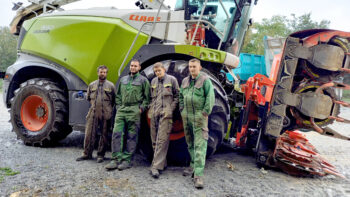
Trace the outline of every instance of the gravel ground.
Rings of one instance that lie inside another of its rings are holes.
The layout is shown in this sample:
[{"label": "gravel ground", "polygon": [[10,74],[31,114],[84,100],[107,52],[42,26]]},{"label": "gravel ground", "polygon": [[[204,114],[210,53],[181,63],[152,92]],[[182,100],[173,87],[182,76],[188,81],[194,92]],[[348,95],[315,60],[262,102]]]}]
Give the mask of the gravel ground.
[{"label": "gravel ground", "polygon": [[[221,151],[207,160],[205,172],[205,189],[196,191],[190,178],[182,177],[182,167],[168,167],[158,180],[153,179],[149,174],[149,162],[143,159],[141,155],[136,155],[134,167],[128,170],[107,172],[104,168],[108,161],[98,165],[95,160],[79,162],[74,161],[82,152],[83,134],[75,131],[64,140],[55,148],[41,148],[25,146],[22,142],[16,139],[15,133],[11,132],[11,126],[9,122],[9,114],[1,101],[0,104],[0,168],[8,167],[21,173],[13,176],[0,177],[0,196],[107,196],[350,196],[350,142],[322,136],[315,133],[306,133],[311,142],[328,161],[337,167],[340,172],[348,178],[345,180],[331,175],[319,178],[300,178],[291,176],[279,171],[259,169],[256,165],[253,157],[239,154],[229,151]],[[350,131],[350,126],[337,124],[332,127],[344,133]],[[232,163],[234,167],[233,171],[228,169],[227,162]],[[341,113],[350,117],[350,109]],[[110,151],[106,156],[110,158]]]}]

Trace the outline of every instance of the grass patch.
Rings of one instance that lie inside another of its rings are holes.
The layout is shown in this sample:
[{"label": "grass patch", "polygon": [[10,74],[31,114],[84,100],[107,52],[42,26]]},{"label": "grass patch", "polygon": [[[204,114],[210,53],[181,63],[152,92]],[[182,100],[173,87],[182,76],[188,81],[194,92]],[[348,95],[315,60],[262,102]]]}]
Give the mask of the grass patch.
[{"label": "grass patch", "polygon": [[0,92],[2,92],[3,88],[3,79],[0,79]]},{"label": "grass patch", "polygon": [[350,90],[343,90],[342,95],[342,100],[347,101],[345,102],[350,102]]},{"label": "grass patch", "polygon": [[5,176],[13,176],[20,173],[21,172],[15,171],[14,172],[11,168],[7,167],[3,167],[5,168],[0,168],[0,183],[3,181]]},{"label": "grass patch", "polygon": [[350,103],[350,98],[344,98],[343,96],[342,100],[346,102]]}]

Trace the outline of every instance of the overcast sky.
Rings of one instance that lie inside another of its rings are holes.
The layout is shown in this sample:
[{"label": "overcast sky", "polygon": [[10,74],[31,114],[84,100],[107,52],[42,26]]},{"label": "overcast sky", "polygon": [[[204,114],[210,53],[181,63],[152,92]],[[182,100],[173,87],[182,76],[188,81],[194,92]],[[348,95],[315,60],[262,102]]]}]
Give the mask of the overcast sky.
[{"label": "overcast sky", "polygon": [[[320,21],[325,19],[331,21],[330,28],[339,30],[348,31],[350,32],[350,10],[349,12],[350,4],[350,0],[258,0],[257,6],[253,10],[252,15],[253,21],[261,21],[262,18],[269,18],[274,15],[282,15],[289,16],[293,13],[299,16],[303,14],[311,12],[312,20]],[[80,0],[82,1],[65,6],[65,9],[70,9],[94,7],[112,6],[123,9],[124,8],[137,8],[134,4],[135,0]],[[0,26],[8,26],[15,14],[15,12],[11,10],[13,0],[0,0]],[[176,0],[165,0],[165,4],[169,5],[173,7]],[[27,1],[22,0],[23,3]]]}]

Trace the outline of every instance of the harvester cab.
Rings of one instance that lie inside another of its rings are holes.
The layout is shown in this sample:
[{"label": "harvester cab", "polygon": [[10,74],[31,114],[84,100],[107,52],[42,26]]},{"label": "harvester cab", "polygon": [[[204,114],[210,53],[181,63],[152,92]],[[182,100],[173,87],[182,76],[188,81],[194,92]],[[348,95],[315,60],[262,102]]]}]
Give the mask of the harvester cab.
[{"label": "harvester cab", "polygon": [[[200,46],[232,52],[230,48],[233,42],[236,42],[242,44],[244,36],[249,24],[251,10],[254,5],[249,1],[221,0],[210,0],[206,1],[190,0],[177,0],[175,7],[175,11],[185,10],[184,19],[188,20],[187,27],[188,37],[192,39],[190,44],[200,45]],[[239,50],[237,50],[238,55]]]}]

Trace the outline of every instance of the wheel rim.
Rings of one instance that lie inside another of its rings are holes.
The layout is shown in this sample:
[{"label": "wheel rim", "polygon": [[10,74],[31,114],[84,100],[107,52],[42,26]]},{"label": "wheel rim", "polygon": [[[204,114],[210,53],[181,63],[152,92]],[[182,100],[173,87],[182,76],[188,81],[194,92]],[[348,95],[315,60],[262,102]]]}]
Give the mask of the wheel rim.
[{"label": "wheel rim", "polygon": [[21,119],[24,127],[29,130],[35,132],[40,130],[44,127],[47,122],[49,113],[47,104],[44,102],[43,98],[37,95],[31,95],[24,100],[21,107]]}]

